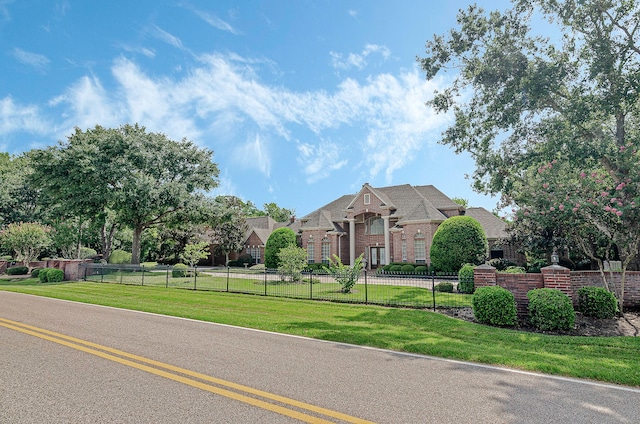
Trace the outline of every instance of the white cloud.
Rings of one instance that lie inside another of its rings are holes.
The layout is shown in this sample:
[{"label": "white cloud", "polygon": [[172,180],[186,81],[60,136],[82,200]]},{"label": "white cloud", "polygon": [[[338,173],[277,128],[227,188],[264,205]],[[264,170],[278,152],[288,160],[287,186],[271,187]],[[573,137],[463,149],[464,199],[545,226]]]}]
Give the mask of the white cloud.
[{"label": "white cloud", "polygon": [[46,69],[50,62],[50,61],[45,55],[29,52],[19,48],[14,48],[13,53],[14,58],[20,62],[24,64],[35,68],[39,71],[42,72]]},{"label": "white cloud", "polygon": [[175,36],[164,30],[156,25],[153,25],[150,33],[155,37],[166,43],[175,47],[181,50],[186,50],[180,38]]},{"label": "white cloud", "polygon": [[0,100],[0,135],[3,136],[16,132],[24,132],[36,134],[43,134],[48,130],[49,126],[45,119],[41,115],[40,110],[35,106],[24,106],[15,103],[11,97],[6,97]]},{"label": "white cloud", "polygon": [[303,168],[304,173],[307,175],[307,183],[313,183],[327,177],[333,172],[345,166],[349,161],[341,157],[341,150],[337,144],[325,141],[322,141],[319,145],[315,145],[307,143],[298,143],[297,147],[299,155],[297,161]]},{"label": "white cloud", "polygon": [[237,35],[240,34],[234,27],[225,21],[214,15],[209,14],[203,11],[193,10],[196,15],[206,22],[206,23],[215,28],[224,31]]},{"label": "white cloud", "polygon": [[387,47],[373,44],[369,44],[359,53],[349,53],[345,58],[342,53],[338,53],[331,51],[330,53],[332,66],[336,69],[341,70],[348,70],[352,68],[362,69],[368,64],[367,60],[372,54],[376,53],[382,56],[385,61],[390,57],[391,53]]},{"label": "white cloud", "polygon": [[255,137],[248,139],[247,142],[240,146],[236,149],[234,159],[236,163],[246,169],[256,169],[268,178],[271,173],[271,160],[268,143],[264,137],[260,137],[257,133]]}]

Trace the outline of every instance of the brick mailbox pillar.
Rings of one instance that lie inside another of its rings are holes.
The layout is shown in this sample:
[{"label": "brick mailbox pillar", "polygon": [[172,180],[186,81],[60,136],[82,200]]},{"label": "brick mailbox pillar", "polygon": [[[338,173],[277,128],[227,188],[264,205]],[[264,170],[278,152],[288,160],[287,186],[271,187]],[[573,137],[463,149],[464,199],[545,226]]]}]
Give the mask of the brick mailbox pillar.
[{"label": "brick mailbox pillar", "polygon": [[552,265],[540,269],[543,276],[543,283],[545,288],[557,289],[566,294],[573,302],[573,292],[571,282],[571,275],[569,269],[558,265]]},{"label": "brick mailbox pillar", "polygon": [[496,268],[486,264],[474,267],[474,284],[475,288],[487,286],[491,286],[496,285]]}]

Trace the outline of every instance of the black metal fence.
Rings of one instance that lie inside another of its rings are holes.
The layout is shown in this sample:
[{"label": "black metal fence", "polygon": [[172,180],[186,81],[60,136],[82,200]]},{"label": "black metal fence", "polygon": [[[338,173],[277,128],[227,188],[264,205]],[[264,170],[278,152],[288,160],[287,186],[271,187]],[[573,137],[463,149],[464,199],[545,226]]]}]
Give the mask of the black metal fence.
[{"label": "black metal fence", "polygon": [[412,275],[366,272],[361,273],[356,284],[347,291],[331,274],[315,271],[307,271],[297,275],[285,275],[275,270],[258,270],[231,268],[207,268],[197,267],[179,270],[169,266],[158,266],[150,267],[126,265],[81,264],[81,275],[85,281],[195,290],[203,290],[315,300],[433,309],[471,307],[472,295],[459,292],[458,276],[440,275]]}]

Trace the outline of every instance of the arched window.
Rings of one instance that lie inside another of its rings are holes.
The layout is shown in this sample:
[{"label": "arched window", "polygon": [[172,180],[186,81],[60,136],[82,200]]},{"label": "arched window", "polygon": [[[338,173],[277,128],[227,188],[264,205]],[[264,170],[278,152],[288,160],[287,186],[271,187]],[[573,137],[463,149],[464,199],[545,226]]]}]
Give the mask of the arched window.
[{"label": "arched window", "polygon": [[380,235],[384,234],[384,220],[380,217],[370,217],[372,218],[367,219],[366,224],[366,233],[370,235]]},{"label": "arched window", "polygon": [[315,263],[315,245],[313,237],[314,236],[310,236],[307,245],[307,253],[308,263]]}]

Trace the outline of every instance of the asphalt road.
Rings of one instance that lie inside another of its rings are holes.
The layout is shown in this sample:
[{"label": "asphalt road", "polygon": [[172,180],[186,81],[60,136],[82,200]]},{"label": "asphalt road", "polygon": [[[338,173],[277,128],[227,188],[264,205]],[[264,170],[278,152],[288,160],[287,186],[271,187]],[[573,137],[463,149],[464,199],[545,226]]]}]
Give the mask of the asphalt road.
[{"label": "asphalt road", "polygon": [[0,423],[285,423],[302,422],[456,423],[640,423],[640,390],[509,370],[435,358],[314,340],[208,323],[37,297],[0,291]]}]

